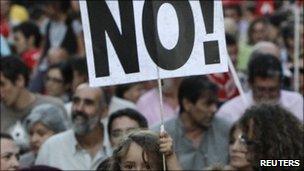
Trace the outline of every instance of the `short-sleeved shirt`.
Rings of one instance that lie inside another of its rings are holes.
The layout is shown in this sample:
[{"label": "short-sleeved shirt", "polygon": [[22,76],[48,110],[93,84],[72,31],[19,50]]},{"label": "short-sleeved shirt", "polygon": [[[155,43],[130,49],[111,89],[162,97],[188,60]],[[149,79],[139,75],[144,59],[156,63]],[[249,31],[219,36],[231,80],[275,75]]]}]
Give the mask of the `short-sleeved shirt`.
[{"label": "short-sleeved shirt", "polygon": [[[140,97],[136,105],[136,109],[141,113],[144,115],[148,122],[149,127],[152,127],[160,123],[161,118],[159,106],[160,104],[159,94],[156,88],[155,88],[153,89],[152,89],[147,92]],[[176,116],[179,110],[179,107],[174,108],[167,102],[167,98],[165,96],[163,99],[163,110],[164,116],[163,114],[164,120],[168,120]]]},{"label": "short-sleeved shirt", "polygon": [[[253,94],[252,91],[248,91],[250,92],[245,93],[245,98],[247,99],[247,103],[244,103],[241,96],[238,96],[230,100],[223,104],[216,114],[216,116],[226,121],[229,125],[233,125],[238,119],[242,117],[246,110],[247,109],[256,104],[256,103],[253,98]],[[278,102],[279,105],[289,111],[300,120],[303,122],[303,97],[298,93],[284,90],[280,90],[280,98]]]},{"label": "short-sleeved shirt", "polygon": [[80,147],[76,139],[75,134],[73,130],[69,130],[51,137],[43,144],[39,151],[35,164],[38,165],[45,165],[58,168],[64,170],[95,170],[101,162],[107,158],[110,154],[110,150],[103,145],[97,153],[93,159],[88,152],[84,149]]},{"label": "short-sleeved shirt", "polygon": [[[217,118],[213,118],[212,124],[210,126],[203,134],[202,139],[200,143],[198,148],[194,147],[191,141],[185,135],[184,127],[182,122],[179,118],[175,118],[165,122],[165,129],[169,134],[172,137],[174,145],[174,149],[181,165],[184,170],[201,170],[209,166],[216,164],[226,164],[228,161],[228,139],[229,129],[227,124],[221,120]],[[158,127],[154,127],[154,131],[160,128]]]}]

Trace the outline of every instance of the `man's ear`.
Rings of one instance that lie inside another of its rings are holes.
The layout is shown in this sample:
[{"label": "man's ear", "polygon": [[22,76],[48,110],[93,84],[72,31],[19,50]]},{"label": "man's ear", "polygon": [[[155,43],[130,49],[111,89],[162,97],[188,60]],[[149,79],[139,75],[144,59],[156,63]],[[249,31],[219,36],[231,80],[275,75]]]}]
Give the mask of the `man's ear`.
[{"label": "man's ear", "polygon": [[186,112],[190,111],[193,106],[194,105],[190,102],[192,101],[188,101],[190,100],[184,98],[182,101],[184,109]]},{"label": "man's ear", "polygon": [[17,77],[17,80],[15,82],[15,86],[20,87],[25,87],[25,79],[20,73]]}]

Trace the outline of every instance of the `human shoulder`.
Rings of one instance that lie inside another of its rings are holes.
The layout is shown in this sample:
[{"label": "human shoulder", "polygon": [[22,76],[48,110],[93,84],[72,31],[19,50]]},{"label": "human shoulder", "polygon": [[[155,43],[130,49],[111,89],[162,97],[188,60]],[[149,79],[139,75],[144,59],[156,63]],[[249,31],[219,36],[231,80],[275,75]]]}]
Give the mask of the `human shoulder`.
[{"label": "human shoulder", "polygon": [[48,138],[44,144],[46,145],[44,146],[61,146],[68,142],[68,141],[72,141],[71,139],[75,138],[74,137],[73,131],[72,130],[68,130],[66,131],[65,131],[61,133],[59,133],[50,137],[51,138]]},{"label": "human shoulder", "polygon": [[174,129],[175,125],[176,126],[179,119],[179,117],[175,117],[173,118],[168,120],[164,123],[167,128]]},{"label": "human shoulder", "polygon": [[45,95],[37,94],[35,94],[36,98],[37,98],[36,102],[37,106],[39,104],[46,103],[50,103],[63,106],[63,104],[62,100],[61,100],[57,98]]},{"label": "human shoulder", "polygon": [[[249,104],[245,104],[242,99],[241,96],[238,96],[228,101],[221,106],[215,115],[217,117],[222,119],[231,125],[240,118],[246,109],[247,107],[248,109]],[[249,97],[248,95],[245,96]]]},{"label": "human shoulder", "polygon": [[150,90],[145,93],[139,98],[139,102],[137,103],[143,102],[144,100],[144,102],[152,100],[154,100],[155,96],[156,98],[157,92],[155,88],[154,88]]},{"label": "human shoulder", "polygon": [[[171,133],[172,134],[176,132],[175,129],[175,128],[177,125],[178,117],[174,118],[168,120],[164,122],[165,131],[169,133],[172,137]],[[156,132],[159,132],[160,130],[160,128],[161,124],[157,124],[153,126],[152,125],[151,129]]]},{"label": "human shoulder", "polygon": [[284,90],[281,90],[281,98],[285,99],[289,101],[289,103],[292,102],[303,101],[303,99],[302,95],[297,92]]},{"label": "human shoulder", "polygon": [[224,117],[233,113],[234,113],[236,108],[239,108],[239,106],[241,102],[241,97],[239,96],[235,97],[233,99],[229,100],[222,105],[219,109],[216,114],[216,116],[223,117]]},{"label": "human shoulder", "polygon": [[109,108],[109,114],[112,114],[114,112],[118,111],[118,110],[127,108],[136,109],[136,107],[134,103],[128,100],[120,98],[116,96],[113,96],[111,99],[111,100]]},{"label": "human shoulder", "polygon": [[222,105],[219,109],[216,115],[218,116],[230,114],[237,115],[241,115],[246,109],[247,108],[253,103],[252,100],[252,92],[248,91],[250,92],[245,93],[245,95],[244,95],[247,100],[247,103],[243,101],[243,97],[242,99],[241,95],[235,97],[230,100],[229,100]]},{"label": "human shoulder", "polygon": [[235,97],[230,100],[229,100],[222,105],[219,110],[230,110],[236,107],[238,107],[243,104],[241,96],[237,96]]},{"label": "human shoulder", "polygon": [[214,131],[215,130],[222,134],[226,136],[229,132],[231,125],[231,124],[224,119],[221,118],[217,116],[216,115],[213,119],[213,123],[212,126],[214,127]]}]

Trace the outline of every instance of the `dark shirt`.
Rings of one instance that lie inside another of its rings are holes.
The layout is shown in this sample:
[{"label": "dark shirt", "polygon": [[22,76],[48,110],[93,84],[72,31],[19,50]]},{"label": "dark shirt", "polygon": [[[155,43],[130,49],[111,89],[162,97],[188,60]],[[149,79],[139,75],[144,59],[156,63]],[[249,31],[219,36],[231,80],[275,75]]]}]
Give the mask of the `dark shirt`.
[{"label": "dark shirt", "polygon": [[[201,170],[209,166],[216,164],[226,164],[228,161],[228,155],[229,129],[227,124],[223,121],[215,117],[212,122],[211,126],[204,132],[198,148],[197,148],[192,145],[192,141],[188,139],[185,135],[184,127],[182,122],[179,118],[175,118],[165,122],[165,129],[169,134],[172,138],[174,143],[174,149],[178,157],[179,161],[181,165],[184,170]],[[154,128],[154,130],[159,129],[159,126]]]}]

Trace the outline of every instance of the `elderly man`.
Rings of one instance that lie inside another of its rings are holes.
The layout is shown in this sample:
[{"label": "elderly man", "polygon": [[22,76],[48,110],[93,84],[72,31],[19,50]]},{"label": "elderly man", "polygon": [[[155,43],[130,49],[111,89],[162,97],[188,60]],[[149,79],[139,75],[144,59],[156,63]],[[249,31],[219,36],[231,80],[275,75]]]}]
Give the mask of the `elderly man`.
[{"label": "elderly man", "polygon": [[14,142],[11,136],[7,134],[1,133],[0,134],[0,138],[1,148],[0,146],[1,155],[0,166],[0,170],[17,170],[19,166],[18,155],[19,157],[19,149]]},{"label": "elderly man", "polygon": [[227,102],[221,107],[216,115],[217,116],[229,122],[230,125],[237,121],[243,114],[247,108],[253,105],[262,103],[266,103],[277,104],[289,111],[298,118],[303,121],[303,97],[299,93],[283,90],[281,88],[283,73],[282,68],[280,62],[278,58],[270,54],[260,53],[254,53],[249,63],[248,67],[249,83],[252,90],[245,94],[245,99],[243,100],[241,96],[236,97]]},{"label": "elderly man", "polygon": [[103,91],[99,88],[92,88],[86,83],[85,83],[78,86],[73,97],[72,114],[73,129],[64,132],[56,135],[48,139],[42,146],[37,156],[36,164],[46,165],[59,168],[63,170],[96,170],[97,166],[109,155],[109,149],[106,149],[103,144],[104,140],[104,125],[99,121],[107,115],[106,110],[107,109]]}]

